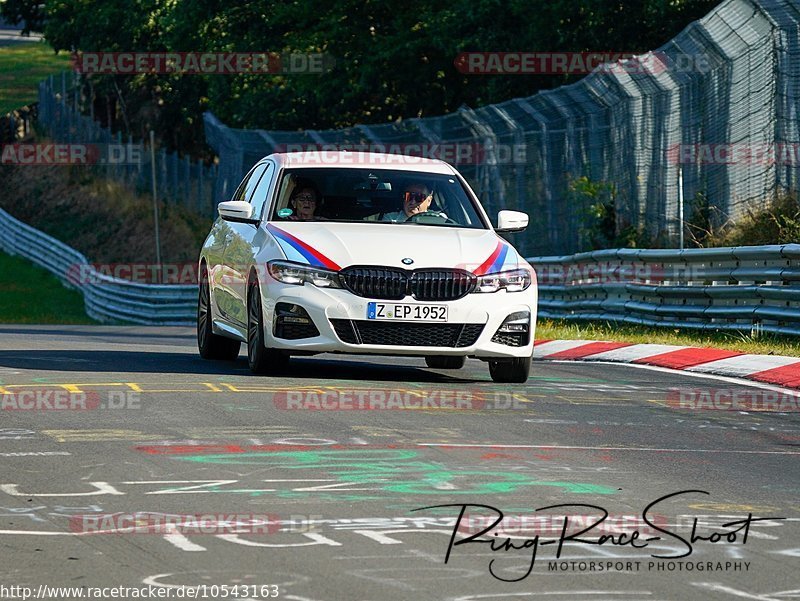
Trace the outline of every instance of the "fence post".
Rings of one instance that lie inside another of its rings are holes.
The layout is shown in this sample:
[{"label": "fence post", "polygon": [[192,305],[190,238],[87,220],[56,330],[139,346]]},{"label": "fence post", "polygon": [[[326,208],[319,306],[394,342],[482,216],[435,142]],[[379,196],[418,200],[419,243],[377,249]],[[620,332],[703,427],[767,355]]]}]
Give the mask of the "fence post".
[{"label": "fence post", "polygon": [[[115,178],[119,184],[121,177],[121,166],[118,161],[116,161],[114,167]],[[121,131],[118,131],[116,137],[116,143],[117,147],[114,151],[118,153],[122,145],[122,135]]]},{"label": "fence post", "polygon": [[188,208],[192,206],[191,197],[191,158],[188,154],[184,156],[184,181],[183,190],[184,192],[183,205]]},{"label": "fence post", "polygon": [[197,200],[196,209],[198,214],[204,215],[204,205],[203,201],[204,197],[204,183],[203,179],[204,173],[204,167],[202,159],[198,159],[197,164],[198,181],[197,190]]},{"label": "fence post", "polygon": [[179,179],[179,158],[177,152],[170,153],[171,161],[170,160],[171,174],[172,199],[175,204],[179,203],[180,199],[179,187],[178,183]]},{"label": "fence post", "polygon": [[156,176],[155,153],[154,148],[155,144],[154,131],[150,129],[150,148],[151,164],[152,186],[155,231],[156,253],[156,260],[158,267],[158,284],[162,281],[161,275],[162,273],[159,225],[159,216],[157,196],[157,183]]},{"label": "fence post", "polygon": [[137,167],[133,162],[133,158],[135,155],[140,162],[142,160],[141,153],[137,151],[134,156],[133,151],[134,148],[132,135],[129,132],[127,140],[127,146],[125,150],[125,180],[126,186],[133,187],[135,190],[135,186],[130,186],[133,179],[132,174],[136,171]]}]

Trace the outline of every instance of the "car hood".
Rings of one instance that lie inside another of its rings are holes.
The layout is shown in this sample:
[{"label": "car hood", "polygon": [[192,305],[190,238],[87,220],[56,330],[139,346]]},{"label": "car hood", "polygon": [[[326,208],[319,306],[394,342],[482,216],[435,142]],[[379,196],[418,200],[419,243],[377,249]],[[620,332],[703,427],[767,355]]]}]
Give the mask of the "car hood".
[{"label": "car hood", "polygon": [[267,229],[274,237],[288,259],[321,267],[338,270],[353,265],[375,265],[397,267],[407,269],[432,268],[462,268],[479,275],[528,266],[515,249],[492,230],[473,229],[439,226],[396,224],[296,222],[282,222],[278,224],[268,223]]}]

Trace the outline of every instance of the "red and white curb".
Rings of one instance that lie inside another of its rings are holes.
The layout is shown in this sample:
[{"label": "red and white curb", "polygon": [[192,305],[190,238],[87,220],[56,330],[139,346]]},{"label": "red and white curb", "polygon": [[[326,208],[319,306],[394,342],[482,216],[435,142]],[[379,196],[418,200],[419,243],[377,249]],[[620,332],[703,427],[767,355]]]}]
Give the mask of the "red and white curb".
[{"label": "red and white curb", "polygon": [[800,358],[772,355],[757,355],[719,349],[656,344],[643,344],[578,340],[537,340],[534,347],[534,359],[616,362],[651,366],[745,379],[788,388],[800,388]]}]

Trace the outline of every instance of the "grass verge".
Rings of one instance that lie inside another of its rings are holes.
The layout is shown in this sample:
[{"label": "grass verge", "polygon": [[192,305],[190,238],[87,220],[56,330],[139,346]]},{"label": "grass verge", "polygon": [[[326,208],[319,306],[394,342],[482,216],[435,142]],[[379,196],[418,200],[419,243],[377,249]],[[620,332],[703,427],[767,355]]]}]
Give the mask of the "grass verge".
[{"label": "grass verge", "polygon": [[[89,167],[49,165],[24,166],[0,165],[0,206],[16,218],[52,236],[84,254],[91,263],[156,263],[152,199],[134,194],[116,182],[94,174]],[[179,205],[161,201],[160,207],[161,262],[179,264],[196,262],[203,242],[211,227],[212,218],[200,216]]]},{"label": "grass verge", "polygon": [[70,60],[68,55],[63,53],[56,55],[53,49],[43,41],[17,44],[0,48],[0,116],[36,101],[38,97],[38,83],[51,75],[70,69]]},{"label": "grass verge", "polygon": [[47,271],[21,258],[0,252],[0,324],[96,324],[85,314],[83,297],[80,292],[64,287],[58,279]]},{"label": "grass verge", "polygon": [[756,354],[770,354],[800,357],[800,340],[793,337],[767,334],[755,337],[745,333],[712,332],[703,332],[686,329],[656,328],[606,322],[576,322],[561,320],[548,320],[542,319],[537,322],[536,339],[561,339],[568,340],[579,339],[622,342],[664,344],[700,347],[710,347]]}]

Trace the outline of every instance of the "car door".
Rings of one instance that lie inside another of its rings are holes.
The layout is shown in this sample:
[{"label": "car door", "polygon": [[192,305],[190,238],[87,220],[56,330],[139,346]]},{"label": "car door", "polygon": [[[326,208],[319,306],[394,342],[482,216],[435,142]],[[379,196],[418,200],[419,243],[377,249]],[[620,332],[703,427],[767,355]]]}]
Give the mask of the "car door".
[{"label": "car door", "polygon": [[[230,243],[226,246],[224,261],[230,275],[228,292],[232,300],[230,307],[230,319],[241,326],[246,326],[247,320],[246,307],[247,283],[250,267],[255,263],[255,258],[264,242],[266,235],[262,227],[251,224],[239,223],[230,223],[233,232]],[[244,191],[245,197],[240,199],[250,203],[253,207],[251,214],[254,218],[262,218],[262,213],[272,187],[276,167],[272,161],[266,161],[256,168]]]},{"label": "car door", "polygon": [[[215,302],[218,312],[225,320],[235,324],[242,325],[238,317],[242,312],[237,306],[240,301],[235,293],[236,283],[238,272],[230,257],[242,255],[241,226],[251,229],[255,226],[227,221],[221,221],[219,231],[222,244],[222,259],[218,267],[211,276],[213,282],[212,287]],[[250,170],[236,190],[231,200],[248,202],[266,168],[265,163],[259,163]]]}]

